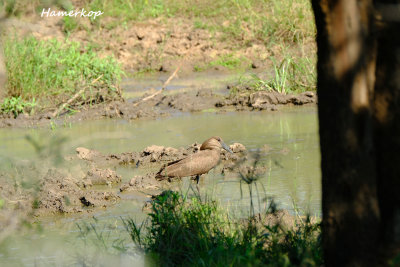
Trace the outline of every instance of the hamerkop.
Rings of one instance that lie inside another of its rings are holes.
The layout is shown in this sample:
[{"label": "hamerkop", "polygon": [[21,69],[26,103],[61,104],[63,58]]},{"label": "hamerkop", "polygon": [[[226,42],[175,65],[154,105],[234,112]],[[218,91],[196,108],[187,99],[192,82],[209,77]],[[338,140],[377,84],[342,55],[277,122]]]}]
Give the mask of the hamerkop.
[{"label": "hamerkop", "polygon": [[167,179],[172,178],[180,178],[190,176],[195,176],[198,184],[200,175],[207,173],[213,168],[217,165],[220,160],[220,153],[221,147],[231,153],[233,153],[230,148],[226,145],[220,137],[212,137],[203,142],[200,148],[200,151],[189,156],[185,158],[172,162],[160,169],[155,178],[159,180]]}]

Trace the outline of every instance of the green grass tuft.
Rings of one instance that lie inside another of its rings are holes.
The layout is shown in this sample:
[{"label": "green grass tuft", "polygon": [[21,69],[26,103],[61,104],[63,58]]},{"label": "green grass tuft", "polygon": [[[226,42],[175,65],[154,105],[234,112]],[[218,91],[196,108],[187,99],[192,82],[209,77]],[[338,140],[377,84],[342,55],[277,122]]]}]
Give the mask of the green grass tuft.
[{"label": "green grass tuft", "polygon": [[259,224],[253,219],[239,220],[235,221],[228,216],[226,211],[222,210],[215,201],[202,202],[197,197],[189,200],[175,192],[166,191],[155,199],[152,204],[152,210],[149,215],[149,220],[147,224],[137,225],[132,219],[124,220],[124,224],[132,239],[157,265],[164,266],[262,266],[320,266],[322,262],[322,254],[319,225],[307,220],[290,229],[285,229],[278,224],[271,226]]},{"label": "green grass tuft", "polygon": [[210,66],[222,66],[231,70],[236,68],[240,66],[241,64],[241,60],[232,54],[221,55],[218,59],[215,60],[210,62]]},{"label": "green grass tuft", "polygon": [[206,29],[210,31],[218,31],[222,33],[221,39],[230,40],[234,39],[243,42],[256,39],[263,41],[267,45],[282,41],[292,43],[302,43],[309,38],[314,38],[315,34],[315,28],[310,1],[302,0],[288,0],[284,1],[274,0],[235,0],[221,1],[209,0],[192,2],[185,0],[141,0],[133,2],[128,0],[93,0],[88,5],[88,9],[93,10],[103,10],[105,13],[102,17],[110,16],[122,21],[143,21],[147,19],[162,17],[164,18],[173,17],[181,17],[190,19],[194,19],[194,27],[198,29]]},{"label": "green grass tuft", "polygon": [[296,58],[288,56],[279,62],[272,58],[273,65],[272,67],[273,73],[266,78],[261,78],[253,73],[248,77],[240,78],[238,84],[231,89],[231,94],[236,94],[245,91],[247,92],[264,90],[269,91],[275,91],[283,94],[294,93],[299,93],[307,91],[316,91],[316,81],[315,60],[305,57]]},{"label": "green grass tuft", "polygon": [[69,34],[78,29],[79,25],[78,21],[73,17],[63,17],[63,29],[65,33]]},{"label": "green grass tuft", "polygon": [[[21,40],[14,38],[10,38],[5,41],[4,48],[5,61],[8,75],[7,92],[9,96],[20,97],[22,100],[50,98],[53,103],[57,101],[57,96],[61,101],[68,98],[82,88],[86,86],[88,92],[103,88],[111,94],[117,90],[117,86],[123,72],[117,62],[112,57],[101,58],[89,47],[82,47],[79,43],[66,41],[62,43],[54,39],[44,41],[40,41],[33,37],[28,37]],[[96,84],[91,83],[98,78]]]},{"label": "green grass tuft", "polygon": [[37,103],[36,102],[34,97],[31,102],[27,102],[21,99],[20,95],[19,97],[14,97],[6,98],[2,101],[4,102],[0,104],[0,113],[7,114],[13,114],[15,119],[19,114],[26,112],[32,112]]}]

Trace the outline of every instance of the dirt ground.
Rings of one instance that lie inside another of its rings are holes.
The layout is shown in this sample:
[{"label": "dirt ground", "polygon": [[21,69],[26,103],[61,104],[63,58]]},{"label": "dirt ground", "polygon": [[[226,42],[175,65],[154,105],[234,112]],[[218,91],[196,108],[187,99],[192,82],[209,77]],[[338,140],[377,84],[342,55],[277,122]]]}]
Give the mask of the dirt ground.
[{"label": "dirt ground", "polygon": [[[138,22],[131,21],[124,25],[109,27],[118,21],[110,16],[99,19],[99,25],[90,22],[89,18],[79,18],[77,28],[68,35],[69,41],[78,41],[84,46],[91,44],[101,57],[112,55],[118,60],[126,71],[130,73],[141,72],[152,72],[156,71],[171,72],[182,62],[181,75],[189,75],[196,71],[196,67],[203,67],[222,56],[228,55],[240,59],[243,68],[264,68],[272,64],[268,57],[279,55],[281,49],[279,45],[267,47],[259,41],[255,41],[250,45],[245,46],[234,43],[218,41],[222,33],[211,33],[204,29],[195,28],[192,20],[181,18],[159,18]],[[1,23],[2,29],[15,29],[19,36],[30,34],[41,40],[55,38],[61,41],[65,39],[66,35],[62,17],[45,17],[41,18],[39,14],[30,13],[21,18],[10,18]],[[215,66],[216,70],[228,70],[222,66]],[[304,44],[311,47],[314,44]],[[77,7],[80,5],[78,0]]]},{"label": "dirt ground", "polygon": [[[125,25],[108,27],[116,22],[112,17],[104,17],[97,23],[91,23],[88,18],[80,18],[76,29],[68,35],[68,40],[77,41],[84,45],[91,44],[101,58],[112,54],[128,73],[151,71],[172,73],[180,65],[179,73],[180,77],[193,75],[197,66],[204,66],[221,56],[229,54],[240,59],[244,65],[244,69],[251,69],[268,70],[271,64],[269,59],[272,55],[276,57],[280,55],[280,45],[266,47],[258,40],[253,40],[252,45],[245,46],[232,42],[219,42],[218,31],[214,37],[208,30],[196,28],[191,20],[180,18],[166,18],[152,19],[145,22],[129,22]],[[219,95],[207,90],[198,90],[191,92],[185,92],[172,95],[160,94],[148,101],[142,101],[135,103],[121,99],[88,107],[77,107],[78,112],[71,116],[62,112],[58,118],[52,118],[53,110],[45,110],[33,115],[22,114],[15,120],[12,115],[0,115],[0,127],[27,127],[48,125],[51,121],[64,123],[103,118],[120,118],[131,120],[142,118],[156,118],[169,115],[174,111],[193,112],[215,108],[222,112],[226,110],[276,110],[281,105],[290,104],[299,105],[317,102],[314,93],[309,92],[298,95],[282,95],[264,92],[237,94],[233,97]],[[10,33],[21,36],[32,35],[41,40],[53,38],[63,41],[66,37],[65,28],[62,17],[47,17],[41,18],[39,13],[31,12],[19,18],[11,17],[0,21],[0,28],[5,29]],[[314,49],[314,43],[305,43],[301,49],[305,51]],[[216,72],[228,72],[227,68],[219,66],[214,66]],[[83,5],[85,1],[73,1],[74,6],[78,8]],[[144,94],[142,99],[148,95]]]},{"label": "dirt ground", "polygon": [[183,92],[169,95],[159,94],[150,99],[143,101],[150,94],[145,94],[140,98],[133,102],[121,100],[108,103],[103,103],[90,107],[85,107],[77,113],[70,115],[61,113],[59,117],[55,118],[52,117],[52,111],[31,115],[23,114],[14,119],[13,115],[0,115],[0,128],[5,127],[27,127],[48,126],[50,122],[62,124],[65,123],[106,118],[117,118],[129,120],[134,120],[142,118],[157,118],[170,115],[175,112],[198,112],[204,110],[215,109],[215,112],[253,110],[264,110],[271,111],[278,110],[281,105],[294,105],[315,104],[317,100],[315,93],[311,92],[307,92],[296,95],[284,95],[274,92],[267,92],[263,91],[252,93],[247,93],[230,96],[217,95],[210,90],[201,90],[191,92]]},{"label": "dirt ground", "polygon": [[[10,177],[8,173],[0,172],[0,199],[8,203],[0,209],[0,229],[12,228],[15,223],[15,213],[38,216],[51,213],[76,213],[92,211],[97,208],[106,208],[120,201],[120,194],[129,191],[145,190],[160,191],[163,185],[154,178],[154,173],[132,177],[128,183],[122,183],[120,175],[108,166],[124,164],[131,164],[140,168],[147,168],[151,166],[161,166],[166,163],[195,153],[199,148],[199,144],[193,144],[185,148],[175,148],[152,146],[141,151],[107,155],[85,148],[77,148],[77,160],[82,162],[81,167],[76,171],[60,168],[39,169],[31,166],[18,166],[29,177],[37,177],[36,182],[27,187],[25,182]],[[81,20],[78,29],[69,36],[70,40],[88,44],[96,44],[96,49],[100,56],[114,55],[127,72],[155,71],[172,73],[181,63],[180,76],[193,74],[196,66],[205,65],[223,55],[231,54],[235,57],[242,59],[245,68],[266,69],[272,64],[268,59],[272,54],[279,54],[278,47],[267,48],[260,43],[239,47],[226,43],[213,41],[208,31],[194,28],[192,21],[173,18],[165,20],[156,19],[143,23],[132,22],[125,26],[108,29],[106,25],[113,23],[113,18],[105,18],[99,28],[95,27],[87,20]],[[56,118],[52,117],[53,109],[30,115],[22,114],[15,119],[12,115],[0,115],[0,127],[20,127],[25,128],[47,126],[52,122],[58,124],[105,118],[117,118],[131,120],[169,116],[176,112],[198,112],[212,108],[216,112],[252,110],[274,111],[283,105],[300,105],[316,103],[317,98],[314,92],[307,92],[297,95],[282,95],[275,92],[252,92],[228,95],[221,95],[209,90],[195,90],[173,94],[161,93],[147,100],[143,100],[151,94],[145,94],[134,101],[120,100],[98,104],[91,107],[83,107],[75,114],[62,113]],[[22,19],[11,18],[1,22],[0,28],[13,30],[22,35],[31,34],[40,39],[56,38],[60,40],[66,39],[61,17],[41,18],[35,14]],[[262,165],[255,169],[251,166],[236,165],[240,158],[245,158],[248,152],[239,145],[230,148],[236,153],[232,155],[221,151],[222,163],[217,167],[217,171],[222,173],[239,171],[245,173],[266,171]],[[215,66],[216,71],[229,71],[223,67]]]},{"label": "dirt ground", "polygon": [[[0,175],[0,199],[4,199],[7,204],[0,212],[0,225],[5,222],[1,220],[3,214],[17,210],[21,211],[25,214],[31,214],[35,216],[57,213],[75,213],[88,212],[98,208],[105,208],[115,204],[119,201],[121,192],[138,191],[161,192],[162,188],[167,188],[171,186],[171,181],[156,181],[154,172],[148,171],[150,167],[160,168],[166,163],[189,156],[200,149],[201,144],[195,143],[185,148],[162,147],[154,145],[147,147],[142,151],[103,155],[97,151],[81,147],[76,148],[76,155],[66,156],[66,166],[60,167],[43,167],[47,164],[33,164],[25,162],[18,163],[18,175],[2,171]],[[232,154],[221,150],[221,163],[217,168],[217,172],[250,172],[253,167],[240,164],[236,164],[239,160],[247,158],[247,150],[242,144],[234,143],[230,147],[234,153]],[[128,164],[146,171],[145,175],[132,177],[128,183],[122,183],[121,176],[114,170],[115,166]],[[260,172],[265,171],[265,167],[259,165],[255,171]],[[37,177],[33,181],[28,177]]]}]

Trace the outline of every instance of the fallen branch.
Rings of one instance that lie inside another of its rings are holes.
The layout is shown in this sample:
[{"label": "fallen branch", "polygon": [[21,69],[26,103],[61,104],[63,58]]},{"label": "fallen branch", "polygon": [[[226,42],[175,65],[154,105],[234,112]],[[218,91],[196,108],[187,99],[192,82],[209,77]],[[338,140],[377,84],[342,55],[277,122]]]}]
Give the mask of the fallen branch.
[{"label": "fallen branch", "polygon": [[184,61],[184,59],[183,59],[180,64],[176,69],[169,77],[164,83],[161,89],[153,94],[142,99],[134,104],[134,106],[136,106],[143,102],[144,102],[156,96],[164,91],[166,87],[175,76],[176,76]]},{"label": "fallen branch", "polygon": [[[83,88],[78,92],[75,95],[62,105],[61,104],[60,108],[55,111],[52,115],[52,117],[56,117],[64,108],[75,100],[86,90],[88,86],[86,86]],[[100,76],[91,82],[91,85],[95,84],[98,80],[102,78],[103,74],[100,75]]]}]

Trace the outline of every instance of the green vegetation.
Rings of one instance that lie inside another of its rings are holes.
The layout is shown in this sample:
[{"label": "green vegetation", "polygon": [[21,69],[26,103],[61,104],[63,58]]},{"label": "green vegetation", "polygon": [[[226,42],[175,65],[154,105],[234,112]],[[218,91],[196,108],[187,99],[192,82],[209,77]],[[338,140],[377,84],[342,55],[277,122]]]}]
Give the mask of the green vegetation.
[{"label": "green vegetation", "polygon": [[273,59],[273,73],[267,78],[261,78],[258,76],[253,74],[248,77],[240,79],[237,85],[232,88],[231,93],[236,94],[247,90],[254,91],[266,90],[269,91],[276,91],[283,94],[292,93],[298,93],[306,91],[311,91],[316,89],[316,74],[314,61],[313,61],[306,57],[298,58],[287,57],[279,62]]},{"label": "green vegetation", "polygon": [[[113,25],[118,26],[121,22],[138,21],[143,21],[153,18],[167,19],[172,17],[192,20],[194,29],[203,29],[211,33],[211,38],[216,42],[226,43],[231,51],[237,48],[249,47],[260,42],[269,49],[271,49],[272,58],[276,58],[273,63],[274,77],[268,80],[254,78],[252,82],[256,90],[274,90],[285,93],[294,92],[301,92],[307,90],[315,90],[315,61],[307,54],[313,51],[312,44],[316,33],[310,1],[301,0],[287,0],[283,1],[275,0],[242,0],[214,1],[208,0],[194,3],[190,1],[182,0],[175,1],[169,0],[144,0],[133,2],[126,0],[110,0],[102,1],[94,0],[87,4],[91,10],[104,10],[105,14],[99,20],[109,16],[114,18]],[[222,66],[231,70],[240,69],[249,64],[231,53],[228,53],[210,62],[194,64],[193,70],[197,72],[203,71],[216,66]],[[292,57],[288,60],[287,56],[280,56],[290,50]],[[109,22],[103,27],[111,27]],[[298,55],[301,50],[302,57]]]},{"label": "green vegetation", "polygon": [[0,0],[0,9],[4,10],[5,14],[9,16],[20,16],[24,14],[28,11],[29,12],[36,9],[37,12],[41,12],[43,8],[47,8],[52,5],[56,6],[65,10],[69,10],[73,9],[73,6],[69,0],[35,0],[31,1],[19,0]]},{"label": "green vegetation", "polygon": [[[102,90],[103,98],[107,98],[107,95],[112,96],[118,92],[118,83],[123,72],[117,62],[112,57],[101,58],[89,47],[82,47],[79,43],[66,41],[62,43],[54,39],[43,41],[39,41],[33,37],[29,37],[21,40],[14,38],[10,38],[5,41],[4,48],[4,53],[8,75],[7,92],[9,96],[16,97],[19,101],[37,98],[43,106],[43,100],[51,98],[51,103],[44,103],[53,105],[64,101],[79,90],[85,87],[85,91],[82,96],[90,102],[97,101],[96,96]],[[21,109],[15,111],[19,113]]]},{"label": "green vegetation", "polygon": [[63,23],[64,27],[63,29],[65,33],[69,34],[75,30],[79,27],[79,24],[75,17],[63,17]]},{"label": "green vegetation", "polygon": [[35,98],[33,98],[31,102],[27,102],[23,100],[22,100],[20,96],[16,97],[12,97],[4,99],[2,104],[0,104],[0,113],[9,114],[13,114],[15,119],[19,114],[26,112],[32,112],[34,107],[36,106]]},{"label": "green vegetation", "polygon": [[150,222],[138,225],[132,219],[124,220],[124,224],[132,239],[137,245],[141,249],[148,255],[150,260],[161,266],[264,266],[320,266],[322,262],[322,254],[319,225],[310,222],[309,218],[304,221],[300,221],[292,228],[287,229],[279,224],[271,225],[259,223],[252,216],[248,219],[236,220],[231,219],[214,201],[203,202],[197,198],[189,199],[171,191],[166,191],[155,199],[152,203],[152,210],[149,215]]},{"label": "green vegetation", "polygon": [[241,65],[241,60],[233,55],[231,54],[227,54],[222,56],[221,56],[217,59],[213,61],[210,62],[210,66],[221,66],[225,67],[229,69],[234,69]]},{"label": "green vegetation", "polygon": [[133,2],[128,0],[107,0],[105,1],[95,0],[88,3],[88,7],[92,10],[103,10],[105,13],[103,17],[110,16],[118,19],[122,21],[142,21],[151,18],[162,17],[166,18],[179,16],[194,20],[194,27],[216,31],[223,33],[222,39],[234,39],[246,42],[252,39],[258,39],[264,41],[268,46],[272,42],[289,41],[287,42],[301,43],[307,38],[315,36],[315,27],[313,22],[311,5],[309,1],[301,0],[288,0],[284,1],[274,0],[244,0],[214,1],[210,0],[193,2],[184,0],[173,1],[171,0],[141,0]]},{"label": "green vegetation", "polygon": [[222,66],[230,70],[239,69],[242,65],[243,67],[243,62],[248,62],[248,60],[244,58],[241,59],[230,53],[226,54],[225,54],[218,57],[214,60],[206,64],[202,64],[196,65],[194,67],[194,71],[198,72],[203,71],[212,67]]}]

